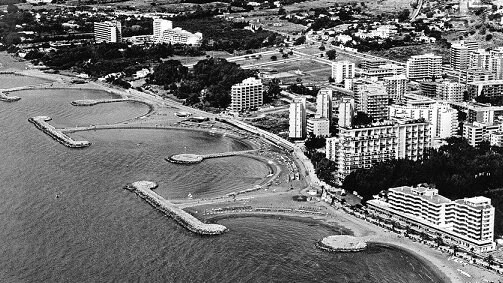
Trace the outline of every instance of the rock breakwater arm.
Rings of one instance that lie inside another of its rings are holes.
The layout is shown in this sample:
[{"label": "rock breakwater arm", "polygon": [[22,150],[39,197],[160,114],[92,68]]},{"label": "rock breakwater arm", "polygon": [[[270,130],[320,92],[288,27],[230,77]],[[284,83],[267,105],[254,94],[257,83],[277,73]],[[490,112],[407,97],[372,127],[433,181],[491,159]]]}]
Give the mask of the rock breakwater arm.
[{"label": "rock breakwater arm", "polygon": [[22,98],[15,96],[8,96],[4,93],[1,90],[0,92],[0,101],[8,102],[12,102],[20,100]]},{"label": "rock breakwater arm", "polygon": [[324,238],[319,242],[317,243],[317,247],[324,250],[340,252],[353,252],[362,251],[367,248],[367,243],[359,238],[347,235],[336,235],[330,236]]},{"label": "rock breakwater arm", "polygon": [[228,230],[225,226],[217,224],[207,224],[202,222],[190,214],[171,203],[153,191],[151,190],[157,187],[156,182],[144,181],[138,181],[126,186],[125,188],[136,193],[139,196],[144,199],[159,210],[176,221],[181,225],[192,232],[201,235],[218,235],[223,233]]},{"label": "rock breakwater arm", "polygon": [[32,123],[39,129],[57,141],[66,146],[72,148],[82,148],[87,147],[91,145],[91,143],[87,141],[75,141],[70,137],[58,130],[46,122],[51,120],[51,118],[47,116],[37,116],[28,119],[28,121]]}]

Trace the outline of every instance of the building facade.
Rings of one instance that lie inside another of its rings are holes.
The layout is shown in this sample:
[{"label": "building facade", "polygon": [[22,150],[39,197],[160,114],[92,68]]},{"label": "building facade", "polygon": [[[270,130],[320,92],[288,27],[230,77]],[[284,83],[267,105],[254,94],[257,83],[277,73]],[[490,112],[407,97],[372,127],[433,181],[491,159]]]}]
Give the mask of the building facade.
[{"label": "building facade", "polygon": [[394,76],[388,77],[384,77],[383,79],[383,83],[388,94],[390,98],[393,103],[397,103],[403,101],[403,98],[405,93],[407,89],[407,83],[408,81],[406,76],[404,75],[396,75]]},{"label": "building facade", "polygon": [[118,21],[107,21],[103,22],[94,22],[94,34],[95,42],[98,43],[104,42],[109,43],[116,43],[122,41],[122,32],[121,23]]},{"label": "building facade", "polygon": [[491,81],[477,81],[471,82],[467,84],[468,97],[470,100],[482,95],[489,98],[499,98],[503,97],[503,80],[493,80]]},{"label": "building facade", "polygon": [[406,73],[407,77],[412,80],[430,79],[437,78],[441,78],[442,72],[442,57],[440,56],[429,53],[429,54],[411,56],[407,62]]},{"label": "building facade", "polygon": [[479,47],[478,42],[474,41],[460,41],[451,45],[450,52],[450,62],[451,68],[457,71],[461,71],[467,69],[469,65],[470,59],[470,53],[477,51]]},{"label": "building facade", "polygon": [[465,88],[461,83],[445,81],[439,84],[438,85],[436,91],[436,97],[441,100],[457,102],[462,102],[463,100],[463,92]]},{"label": "building facade", "polygon": [[196,32],[197,33],[192,33],[177,27],[176,28],[168,29],[164,30],[161,37],[158,39],[157,43],[178,44],[194,46],[198,46],[201,45],[203,37],[202,33]]},{"label": "building facade", "polygon": [[467,123],[463,124],[463,131],[462,135],[468,142],[471,146],[475,147],[479,146],[482,141],[490,141],[491,137],[490,135],[498,132],[501,130],[501,126],[497,124],[488,124],[476,122],[471,123]]},{"label": "building facade", "polygon": [[374,199],[367,202],[367,207],[370,213],[384,216],[396,221],[400,224],[418,232],[426,233],[432,238],[441,238],[446,244],[455,245],[465,250],[480,253],[494,250],[496,246],[494,242],[494,222],[495,212],[490,199],[485,197],[475,197],[451,200],[438,194],[438,190],[426,187],[414,187],[405,186],[388,189],[388,201]]},{"label": "building facade", "polygon": [[307,125],[306,114],[306,98],[295,98],[290,105],[289,116],[289,137],[292,138],[301,139],[306,137],[306,130]]},{"label": "building facade", "polygon": [[263,105],[263,85],[261,80],[251,77],[242,81],[241,83],[233,85],[231,88],[231,103],[229,108],[231,111],[238,112],[245,110],[253,109]]},{"label": "building facade", "polygon": [[316,102],[316,117],[321,118],[326,118],[330,121],[332,120],[333,112],[333,107],[332,103],[333,95],[333,91],[330,89],[320,89],[317,95]]},{"label": "building facade", "polygon": [[337,169],[336,174],[339,181],[340,182],[353,171],[359,169],[369,169],[374,163],[395,159],[403,159],[418,160],[423,158],[431,144],[431,136],[429,123],[423,120],[395,119],[394,121],[390,121],[375,123],[369,125],[355,126],[348,128],[340,128],[339,135],[335,138],[327,139],[326,146],[326,158],[336,162]]},{"label": "building facade", "polygon": [[307,132],[308,134],[312,133],[314,136],[321,137],[326,137],[330,136],[330,124],[328,119],[326,118],[309,118],[311,119],[307,119]]},{"label": "building facade", "polygon": [[155,18],[153,21],[153,38],[154,42],[156,42],[160,41],[165,31],[173,28],[173,26],[172,21],[164,19],[159,18]]},{"label": "building facade", "polygon": [[347,61],[339,61],[332,63],[332,77],[335,81],[337,83],[341,83],[346,79],[353,79],[355,76],[355,64],[351,62]]},{"label": "building facade", "polygon": [[362,84],[356,86],[355,97],[356,106],[358,111],[363,112],[370,116],[372,119],[377,120],[386,119],[388,116],[388,106],[390,103],[390,96],[383,85],[378,83],[372,84]]},{"label": "building facade", "polygon": [[350,98],[342,98],[338,105],[337,113],[338,121],[338,126],[341,127],[351,127],[352,125],[355,112],[355,104],[354,99]]}]

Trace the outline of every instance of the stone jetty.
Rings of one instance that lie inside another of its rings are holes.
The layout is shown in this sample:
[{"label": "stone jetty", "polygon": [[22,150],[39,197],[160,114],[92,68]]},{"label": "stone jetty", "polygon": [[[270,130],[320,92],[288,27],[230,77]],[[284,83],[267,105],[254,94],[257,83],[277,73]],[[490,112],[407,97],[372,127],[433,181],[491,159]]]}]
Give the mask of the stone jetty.
[{"label": "stone jetty", "polygon": [[180,164],[194,164],[202,162],[204,159],[215,158],[240,155],[256,152],[258,150],[246,150],[244,151],[235,151],[219,153],[208,154],[204,155],[190,154],[178,154],[170,156],[166,158],[165,159],[170,162]]},{"label": "stone jetty", "polygon": [[367,243],[359,238],[347,235],[335,235],[333,236],[329,236],[324,238],[316,244],[317,247],[323,250],[339,252],[356,252],[365,250],[367,247]]},{"label": "stone jetty", "polygon": [[138,181],[123,187],[126,189],[134,192],[153,206],[176,221],[181,225],[192,232],[201,235],[218,235],[228,231],[225,226],[217,224],[207,224],[202,222],[193,216],[165,199],[153,191],[157,186],[156,182],[146,181]]},{"label": "stone jetty", "polygon": [[143,101],[132,99],[122,98],[120,99],[106,99],[86,100],[76,100],[71,102],[72,105],[75,106],[93,106],[98,104],[107,103],[126,102],[138,102],[143,103]]},{"label": "stone jetty", "polygon": [[0,101],[9,102],[19,101],[22,98],[15,96],[8,96],[4,93],[1,90],[0,93]]},{"label": "stone jetty", "polygon": [[57,141],[66,146],[72,148],[82,148],[87,147],[91,145],[91,143],[87,141],[75,141],[70,137],[58,130],[47,122],[51,120],[51,118],[47,116],[37,116],[28,119],[28,121],[32,123],[39,129]]}]

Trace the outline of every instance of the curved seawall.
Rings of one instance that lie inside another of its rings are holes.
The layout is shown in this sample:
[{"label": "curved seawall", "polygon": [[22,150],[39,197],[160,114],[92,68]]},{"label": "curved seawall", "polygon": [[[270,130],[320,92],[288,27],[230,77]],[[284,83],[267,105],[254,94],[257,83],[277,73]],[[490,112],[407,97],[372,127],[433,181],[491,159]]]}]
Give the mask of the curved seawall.
[{"label": "curved seawall", "polygon": [[75,141],[70,137],[58,130],[46,122],[51,120],[51,118],[47,116],[38,116],[27,119],[32,123],[39,129],[51,137],[55,140],[68,147],[73,148],[82,148],[87,147],[91,145],[91,143],[87,141]]},{"label": "curved seawall", "polygon": [[153,191],[151,190],[157,187],[156,182],[144,181],[137,181],[124,187],[126,189],[132,191],[156,208],[179,223],[181,225],[190,231],[200,235],[218,235],[223,233],[228,230],[225,226],[217,224],[207,224],[202,222],[190,214],[171,203]]}]

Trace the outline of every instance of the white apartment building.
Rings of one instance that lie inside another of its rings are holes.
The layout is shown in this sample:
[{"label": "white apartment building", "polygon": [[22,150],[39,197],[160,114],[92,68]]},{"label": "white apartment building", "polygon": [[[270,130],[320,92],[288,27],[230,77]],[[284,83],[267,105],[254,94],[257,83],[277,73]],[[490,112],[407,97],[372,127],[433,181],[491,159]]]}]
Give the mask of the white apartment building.
[{"label": "white apartment building", "polygon": [[474,41],[460,41],[451,45],[450,52],[450,60],[451,68],[457,71],[461,71],[467,69],[470,62],[470,54],[478,50],[479,46],[478,47],[478,42]]},{"label": "white apartment building", "polygon": [[475,197],[460,199],[453,201],[438,194],[438,190],[426,187],[415,187],[403,186],[388,189],[388,201],[374,199],[367,202],[367,207],[370,213],[386,216],[413,230],[426,233],[433,238],[441,237],[446,244],[453,244],[465,250],[480,253],[494,250],[496,246],[494,242],[494,221],[495,213],[490,199],[485,197]]},{"label": "white apartment building", "polygon": [[330,121],[332,120],[333,112],[332,100],[333,98],[333,91],[330,89],[320,89],[317,95],[316,102],[316,117],[321,118],[326,118]]},{"label": "white apartment building", "polygon": [[395,159],[406,159],[417,160],[422,159],[427,150],[431,144],[430,124],[423,120],[395,119],[392,121],[388,121],[359,126],[354,126],[350,128],[340,128],[339,135],[335,138],[327,139],[326,146],[326,158],[336,162],[337,166],[336,174],[340,182],[353,171],[361,168],[366,169],[370,168],[374,163]]},{"label": "white apartment building", "polygon": [[158,43],[180,44],[194,46],[198,46],[201,44],[203,37],[202,33],[198,32],[194,33],[189,32],[178,27],[174,27],[176,28],[168,29],[164,30],[161,37],[157,42]]},{"label": "white apartment building", "polygon": [[311,119],[307,119],[307,134],[311,133],[315,136],[322,137],[326,137],[330,136],[330,124],[328,118],[309,118]]},{"label": "white apartment building", "polygon": [[489,141],[491,146],[494,146],[503,147],[503,129],[501,130],[489,133]]},{"label": "white apartment building", "polygon": [[487,97],[503,97],[503,80],[493,80],[491,81],[476,81],[468,83],[467,84],[468,98],[473,99],[479,96],[483,95]]},{"label": "white apartment building", "polygon": [[451,102],[451,106],[456,109],[467,114],[467,122],[477,122],[481,123],[490,124],[499,123],[503,117],[503,106],[491,106],[490,104],[486,104],[475,102],[465,102],[461,103],[457,102]]},{"label": "white apartment building", "polygon": [[159,18],[155,18],[153,21],[153,38],[154,42],[156,42],[160,41],[163,35],[165,30],[173,29],[173,26],[172,21],[164,19]]},{"label": "white apartment building", "polygon": [[429,79],[436,78],[440,78],[442,74],[442,57],[431,53],[428,54],[411,56],[407,62],[406,67],[406,74],[409,79],[414,80]]},{"label": "white apartment building", "polygon": [[361,77],[368,78],[374,78],[378,80],[380,80],[386,77],[400,75],[405,75],[406,73],[406,69],[402,66],[395,64],[387,64],[379,65],[375,67],[373,67],[372,63],[366,63],[371,67],[367,68],[362,68]]},{"label": "white apartment building", "polygon": [[406,76],[404,75],[394,75],[396,76],[384,77],[383,79],[383,83],[385,87],[387,94],[388,92],[389,97],[394,103],[401,102],[407,89],[407,83],[408,81]]},{"label": "white apartment building", "polygon": [[495,124],[490,124],[475,122],[471,123],[465,123],[463,126],[463,131],[462,135],[468,142],[471,146],[475,147],[479,146],[482,141],[490,141],[490,135],[493,133],[498,133],[501,129],[501,125]]},{"label": "white apartment building", "polygon": [[502,80],[503,78],[503,47],[498,47],[490,51],[491,55],[491,67],[490,71],[495,74],[495,79],[498,80]]},{"label": "white apartment building", "polygon": [[263,85],[261,80],[251,77],[242,81],[241,83],[233,85],[231,88],[231,102],[229,110],[236,112],[256,108],[263,105]]},{"label": "white apartment building", "polygon": [[297,138],[301,139],[306,137],[306,128],[307,124],[306,117],[306,98],[302,97],[303,98],[295,98],[290,105],[289,114],[289,138]]},{"label": "white apartment building", "polygon": [[114,43],[121,42],[122,38],[121,27],[121,23],[118,21],[107,21],[103,22],[94,22],[94,34],[95,42],[98,43],[104,42],[109,43],[109,42]]},{"label": "white apartment building", "polygon": [[438,84],[436,90],[437,98],[441,100],[456,102],[462,102],[463,100],[463,92],[465,88],[462,84],[455,82],[443,81],[442,83]]},{"label": "white apartment building", "polygon": [[490,71],[491,69],[491,54],[490,52],[485,50],[486,49],[479,49],[475,51],[471,53],[470,52],[469,59],[470,57],[468,68],[475,68],[482,69]]},{"label": "white apartment building", "polygon": [[341,127],[350,127],[352,126],[355,110],[354,104],[355,105],[354,99],[350,98],[342,98],[342,99],[339,103],[337,108],[338,126]]},{"label": "white apartment building", "polygon": [[389,106],[389,118],[399,118],[418,119],[422,118],[426,121],[430,123],[432,139],[444,139],[456,135],[459,127],[458,116],[458,111],[454,109],[447,104],[439,103],[435,103],[427,106],[417,106],[408,104],[406,105],[398,105],[394,104]]},{"label": "white apartment building", "polygon": [[355,101],[357,110],[365,113],[375,120],[384,119],[388,118],[388,106],[390,103],[390,96],[387,92],[385,86],[379,83],[372,83],[370,84],[358,84],[355,88]]},{"label": "white apartment building", "polygon": [[332,77],[335,81],[337,83],[341,83],[346,79],[351,79],[355,77],[355,64],[351,62],[347,61],[339,61],[332,63]]}]

